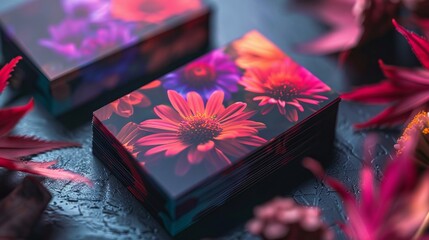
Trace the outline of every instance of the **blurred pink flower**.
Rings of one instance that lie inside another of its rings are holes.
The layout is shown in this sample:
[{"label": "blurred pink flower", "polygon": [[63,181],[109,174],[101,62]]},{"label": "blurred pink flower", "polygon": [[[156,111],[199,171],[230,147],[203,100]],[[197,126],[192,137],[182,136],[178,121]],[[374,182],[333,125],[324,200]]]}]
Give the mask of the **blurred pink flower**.
[{"label": "blurred pink flower", "polygon": [[296,203],[293,199],[287,198],[276,198],[271,201],[259,206],[254,209],[254,218],[249,221],[246,226],[247,230],[252,234],[260,236],[264,239],[269,240],[297,240],[330,240],[334,239],[333,232],[328,229],[325,223],[321,219],[321,212],[319,208],[302,206]]}]

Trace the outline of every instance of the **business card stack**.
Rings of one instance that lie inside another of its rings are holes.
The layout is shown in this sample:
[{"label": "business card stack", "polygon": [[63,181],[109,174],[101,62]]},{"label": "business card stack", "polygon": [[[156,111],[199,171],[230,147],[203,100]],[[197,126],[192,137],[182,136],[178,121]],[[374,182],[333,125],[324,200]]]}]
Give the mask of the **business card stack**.
[{"label": "business card stack", "polygon": [[246,191],[272,174],[287,167],[287,163],[320,152],[332,146],[339,96],[328,86],[285,54],[279,48],[255,30],[227,45],[211,52],[117,100],[94,112],[93,125],[93,152],[117,177],[129,190],[173,236],[178,234],[222,205]]}]

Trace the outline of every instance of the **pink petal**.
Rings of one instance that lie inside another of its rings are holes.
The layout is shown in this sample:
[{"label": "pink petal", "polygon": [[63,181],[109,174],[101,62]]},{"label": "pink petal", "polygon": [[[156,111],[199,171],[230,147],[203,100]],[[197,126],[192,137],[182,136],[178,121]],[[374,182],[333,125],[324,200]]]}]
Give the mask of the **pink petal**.
[{"label": "pink petal", "polygon": [[142,94],[142,96],[141,101],[137,104],[136,105],[136,106],[143,107],[147,107],[151,105],[152,104],[150,100],[146,95]]},{"label": "pink petal", "polygon": [[239,114],[236,114],[228,119],[228,122],[237,122],[248,119],[253,116],[258,112],[254,111],[250,111],[248,112],[243,112]]},{"label": "pink petal", "polygon": [[425,69],[416,68],[416,69],[405,68],[393,66],[385,65],[380,59],[379,63],[380,67],[383,71],[384,75],[397,87],[400,88],[404,91],[421,91],[423,86],[425,88],[429,87],[429,71]]},{"label": "pink petal", "polygon": [[354,25],[348,25],[347,27],[343,27],[336,29],[332,32],[314,40],[308,43],[305,43],[298,46],[298,50],[304,53],[321,54],[321,55],[335,53],[339,52],[355,47],[359,40],[361,32],[361,30],[358,26],[353,24]]},{"label": "pink petal", "polygon": [[220,157],[218,158],[222,160],[229,165],[231,165],[232,164],[230,160],[223,152],[218,149],[214,149],[216,150],[216,154]]},{"label": "pink petal", "polygon": [[147,146],[160,145],[174,143],[180,141],[176,133],[155,133],[157,134],[153,134],[140,138],[137,142],[138,144],[142,146]]},{"label": "pink petal", "polygon": [[262,231],[264,227],[265,223],[262,221],[258,219],[253,219],[247,223],[246,226],[247,231],[255,235],[259,235]]},{"label": "pink petal", "polygon": [[198,114],[199,113],[204,113],[204,103],[202,98],[198,93],[194,92],[190,92],[187,94],[187,98],[188,104],[190,108],[194,115]]},{"label": "pink petal", "polygon": [[34,155],[53,150],[61,148],[76,147],[80,147],[81,144],[75,143],[48,141],[37,139],[33,137],[19,136],[8,136],[0,138],[0,157],[12,159],[15,159]]},{"label": "pink petal", "polygon": [[99,121],[104,121],[110,119],[111,116],[113,112],[113,108],[110,103],[95,112],[94,115],[97,117]]},{"label": "pink petal", "polygon": [[286,109],[280,105],[278,104],[276,104],[279,112],[281,115],[286,115]]},{"label": "pink petal", "polygon": [[13,107],[2,109],[0,109],[0,137],[1,137],[9,133],[16,125],[23,116],[34,107],[34,102],[32,98],[27,104],[23,106]]},{"label": "pink petal", "polygon": [[162,119],[166,121],[168,121],[172,123],[180,123],[183,119],[175,110],[168,106],[164,105],[159,105],[154,108],[154,110],[155,114]]},{"label": "pink petal", "polygon": [[119,141],[124,144],[135,143],[135,142],[138,138],[142,136],[143,132],[141,131],[140,131],[139,127],[136,123],[130,122],[124,126],[116,136]]},{"label": "pink petal", "polygon": [[374,207],[378,205],[376,204],[377,200],[379,200],[374,197],[375,192],[374,189],[374,178],[373,173],[371,167],[366,164],[361,171],[360,175],[360,179],[361,183],[360,184],[361,196],[360,203],[362,211],[362,215],[363,214],[369,219],[371,219],[371,215],[374,214]]},{"label": "pink petal", "polygon": [[140,88],[142,90],[146,90],[155,88],[160,86],[161,85],[161,81],[160,80],[156,80],[154,81],[153,81],[147,84]]},{"label": "pink petal", "polygon": [[428,92],[423,92],[419,93],[415,93],[415,95],[412,95],[408,97],[394,105],[394,106],[395,111],[391,114],[397,115],[405,113],[410,113],[419,108],[420,108],[429,102],[429,96]]},{"label": "pink petal", "polygon": [[8,80],[11,76],[11,74],[17,64],[22,58],[23,57],[19,56],[14,58],[10,61],[10,62],[3,66],[1,70],[0,71],[0,94],[4,90],[7,84]]},{"label": "pink petal", "polygon": [[389,103],[393,101],[397,100],[402,97],[404,93],[403,89],[400,89],[394,86],[388,81],[384,81],[377,84],[361,87],[349,93],[345,93],[341,95],[341,98],[345,100],[358,101],[366,103]]},{"label": "pink petal", "polygon": [[224,94],[223,91],[215,91],[210,97],[208,100],[206,107],[205,112],[207,115],[208,116],[213,116],[218,114],[219,112],[223,107]]},{"label": "pink petal", "polygon": [[274,105],[265,105],[261,110],[261,114],[264,115],[269,114],[267,113],[271,112],[274,107]]},{"label": "pink petal", "polygon": [[319,102],[320,101],[306,98],[298,98],[295,100],[302,102],[310,104],[315,105],[319,104]]},{"label": "pink petal", "polygon": [[297,122],[298,120],[298,113],[296,109],[294,108],[288,108],[286,111],[286,117],[289,121],[293,122]]},{"label": "pink petal", "polygon": [[199,164],[204,158],[205,155],[204,152],[202,152],[196,149],[191,147],[188,152],[188,155],[187,155],[189,163],[193,165],[195,164]]},{"label": "pink petal", "polygon": [[289,105],[296,107],[299,111],[303,112],[304,110],[303,106],[297,101],[295,99],[294,101],[288,102],[286,103]]},{"label": "pink petal", "polygon": [[239,157],[240,156],[244,153],[242,152],[247,152],[248,150],[244,145],[240,143],[236,140],[232,140],[228,139],[227,141],[218,141],[216,144],[216,148],[228,155]]},{"label": "pink petal", "polygon": [[312,2],[306,5],[309,6],[304,5],[304,9],[310,12],[311,14],[316,15],[324,22],[334,25],[339,26],[347,26],[351,24],[355,23],[356,20],[353,14],[351,14],[356,0],[325,0],[323,1]]},{"label": "pink petal", "polygon": [[164,152],[168,150],[170,146],[170,144],[164,144],[166,145],[162,145],[154,147],[145,152],[144,156],[149,156],[154,155],[159,153]]},{"label": "pink petal", "polygon": [[247,104],[241,102],[237,102],[233,104],[232,104],[226,108],[223,112],[219,113],[218,117],[217,117],[219,122],[226,122],[233,118],[240,116],[240,114],[244,111],[247,106]]},{"label": "pink petal", "polygon": [[208,154],[207,156],[208,160],[217,168],[215,169],[221,169],[226,166],[232,164],[228,157],[221,151],[219,149],[215,148],[214,151],[207,152],[211,154]]},{"label": "pink petal", "polygon": [[143,130],[150,132],[157,132],[155,133],[164,132],[177,132],[178,130],[178,125],[161,119],[151,119],[147,120],[143,121],[145,122],[140,123],[140,128]]},{"label": "pink petal", "polygon": [[241,138],[237,139],[238,142],[245,145],[253,146],[258,147],[267,142],[267,140],[261,137],[257,136],[249,136],[251,137]]},{"label": "pink petal", "polygon": [[145,96],[141,93],[137,91],[134,91],[127,95],[128,96],[121,99],[121,100],[125,101],[130,104],[132,105],[136,105],[140,103],[141,103]]},{"label": "pink petal", "polygon": [[274,222],[269,222],[265,227],[264,232],[264,236],[265,236],[269,239],[281,239],[286,236],[290,229],[286,226],[282,224]]},{"label": "pink petal", "polygon": [[183,142],[178,142],[170,144],[166,152],[165,151],[165,156],[167,157],[171,157],[176,155],[188,148],[190,145],[182,143]]},{"label": "pink petal", "polygon": [[192,115],[191,111],[187,103],[183,97],[175,91],[172,90],[168,90],[167,94],[170,101],[175,110],[180,114],[182,118],[185,118]]},{"label": "pink petal", "polygon": [[119,116],[127,118],[133,115],[134,110],[132,105],[126,101],[122,100],[124,99],[119,99],[115,111]]},{"label": "pink petal", "polygon": [[427,69],[429,69],[429,42],[428,40],[423,38],[416,34],[407,30],[396,22],[393,18],[392,22],[396,28],[398,32],[402,34],[407,40],[408,41],[417,57],[420,61],[423,66]]},{"label": "pink petal", "polygon": [[43,163],[33,162],[26,162],[18,160],[13,160],[4,158],[0,158],[0,166],[14,171],[19,171],[28,173],[42,176],[54,179],[65,180],[85,183],[86,184],[92,187],[92,182],[87,178],[77,174],[61,169],[50,169],[48,168],[57,162],[55,161],[47,162]]},{"label": "pink petal", "polygon": [[152,148],[147,151],[146,150],[145,156],[149,156],[157,154],[163,152],[166,157],[171,157],[176,155],[186,149],[190,145],[186,145],[180,142],[174,142],[176,143],[171,143],[158,146]]},{"label": "pink petal", "polygon": [[200,144],[197,146],[197,150],[202,152],[206,152],[212,149],[213,149],[213,148],[215,145],[216,144],[212,141],[208,141],[208,142],[204,144]]}]

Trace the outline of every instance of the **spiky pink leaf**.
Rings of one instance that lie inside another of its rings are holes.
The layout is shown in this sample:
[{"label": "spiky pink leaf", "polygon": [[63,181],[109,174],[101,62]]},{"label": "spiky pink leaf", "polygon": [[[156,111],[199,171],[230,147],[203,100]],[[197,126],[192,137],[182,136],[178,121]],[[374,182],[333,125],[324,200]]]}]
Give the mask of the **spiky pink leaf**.
[{"label": "spiky pink leaf", "polygon": [[7,84],[8,79],[11,77],[11,73],[12,73],[14,69],[17,64],[22,58],[23,57],[19,56],[11,60],[10,62],[3,66],[3,67],[0,71],[0,94],[4,90]]},{"label": "spiky pink leaf", "polygon": [[401,91],[401,90],[394,86],[388,81],[384,81],[374,85],[365,86],[358,88],[351,92],[342,94],[341,98],[345,100],[358,101],[366,103],[389,103],[405,95]]},{"label": "spiky pink leaf", "polygon": [[26,105],[22,106],[6,108],[4,109],[0,109],[0,137],[7,135],[16,125],[23,116],[34,107],[34,102],[32,98]]},{"label": "spiky pink leaf", "polygon": [[77,143],[54,141],[48,141],[25,136],[6,136],[0,139],[0,157],[12,159],[16,159],[30,156],[53,150],[63,148],[76,147],[80,147],[81,145]]},{"label": "spiky pink leaf", "polygon": [[427,69],[429,69],[429,41],[418,35],[414,33],[409,31],[400,25],[393,19],[392,21],[394,26],[396,27],[397,31],[403,35],[409,43],[415,54],[420,61],[423,66]]},{"label": "spiky pink leaf", "polygon": [[92,185],[92,182],[87,178],[78,174],[68,171],[61,169],[54,169],[48,168],[57,163],[56,161],[44,162],[38,163],[40,162],[34,162],[17,160],[0,157],[0,167],[2,167],[14,171],[19,171],[32,174],[46,177],[54,179],[65,180],[84,183],[90,186]]},{"label": "spiky pink leaf", "polygon": [[379,64],[384,74],[388,79],[386,82],[390,82],[396,89],[397,93],[404,95],[407,95],[416,91],[421,91],[422,88],[427,88],[429,81],[429,71],[423,68],[408,68],[386,65],[380,59]]}]

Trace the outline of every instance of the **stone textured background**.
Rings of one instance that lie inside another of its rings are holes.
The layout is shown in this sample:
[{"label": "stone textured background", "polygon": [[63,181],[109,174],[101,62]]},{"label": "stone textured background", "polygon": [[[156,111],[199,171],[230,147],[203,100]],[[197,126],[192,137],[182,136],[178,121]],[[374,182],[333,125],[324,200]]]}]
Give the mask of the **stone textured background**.
[{"label": "stone textured background", "polygon": [[[138,202],[102,164],[92,156],[91,149],[92,134],[90,121],[73,130],[67,130],[51,117],[39,105],[17,127],[15,133],[38,136],[42,139],[76,141],[82,144],[82,148],[59,150],[35,157],[41,160],[59,159],[58,167],[81,173],[91,179],[95,184],[93,188],[74,183],[46,180],[45,184],[54,196],[43,218],[41,225],[49,225],[54,231],[53,239],[171,239],[166,233],[153,219]],[[296,44],[317,36],[328,29],[315,19],[298,11],[292,7],[290,1],[280,0],[211,0],[216,10],[213,19],[213,37],[214,47],[223,45],[252,29],[257,29],[277,44],[294,59],[308,69],[338,92],[349,90],[356,84],[356,78],[366,82],[380,73],[362,72],[352,77],[340,68],[334,57],[318,57],[300,54],[295,51]],[[358,172],[362,165],[362,142],[370,132],[355,132],[352,127],[354,123],[364,121],[381,109],[353,103],[341,102],[334,146],[335,160],[327,169],[328,174],[341,180],[350,188],[353,193],[358,194]],[[311,177],[292,190],[283,193],[306,205],[316,205],[322,208],[325,220],[336,229],[338,239],[344,239],[343,235],[335,226],[336,222],[346,220],[340,200],[334,192],[319,181]],[[377,131],[373,133],[379,136],[379,143],[370,154],[377,172],[379,173],[386,160],[390,159],[391,148],[400,131]],[[243,230],[243,221],[234,230],[223,233],[225,239],[255,239]],[[394,35],[397,40],[394,44],[405,45],[398,35]],[[25,96],[12,104],[24,103],[29,97]],[[9,91],[2,97],[4,101],[14,94]],[[410,51],[405,47],[401,49],[407,57]],[[0,2],[0,9],[9,5]]]}]

